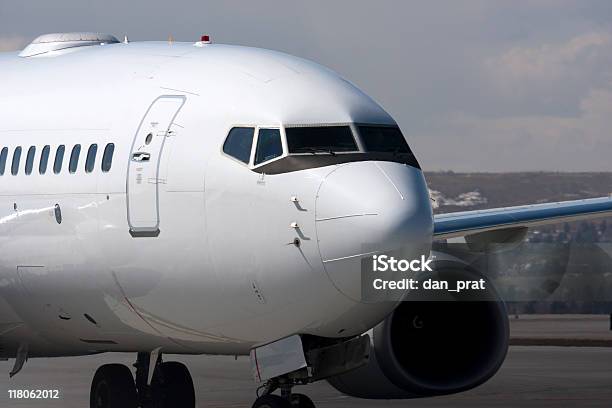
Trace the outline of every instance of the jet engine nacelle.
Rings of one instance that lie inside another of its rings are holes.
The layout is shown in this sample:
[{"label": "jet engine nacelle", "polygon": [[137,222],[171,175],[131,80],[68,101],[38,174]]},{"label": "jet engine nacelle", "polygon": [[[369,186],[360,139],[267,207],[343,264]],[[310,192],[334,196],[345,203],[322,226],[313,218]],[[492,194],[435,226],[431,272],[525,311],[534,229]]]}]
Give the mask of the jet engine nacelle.
[{"label": "jet engine nacelle", "polygon": [[[414,398],[455,393],[473,388],[483,383],[497,372],[504,360],[507,352],[509,335],[508,318],[504,303],[487,280],[487,289],[478,294],[455,294],[455,300],[429,300],[405,301],[381,323],[372,329],[370,333],[372,344],[369,362],[364,366],[328,380],[332,386],[345,394],[360,398],[379,399]],[[437,279],[454,280],[471,280],[484,278],[467,265],[457,262],[446,263],[437,266],[434,273]]]}]

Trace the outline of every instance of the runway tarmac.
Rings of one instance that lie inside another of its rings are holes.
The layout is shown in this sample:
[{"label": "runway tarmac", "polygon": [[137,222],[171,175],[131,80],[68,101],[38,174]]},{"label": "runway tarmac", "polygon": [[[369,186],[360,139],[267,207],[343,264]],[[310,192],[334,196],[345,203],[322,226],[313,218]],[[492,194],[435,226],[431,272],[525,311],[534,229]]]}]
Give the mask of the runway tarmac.
[{"label": "runway tarmac", "polygon": [[612,345],[612,332],[610,319],[610,315],[569,315],[529,315],[509,316],[512,339],[561,340],[571,340],[578,343],[583,342],[586,344],[590,341],[598,341],[603,344]]},{"label": "runway tarmac", "polygon": [[[428,399],[396,401],[372,401],[355,399],[341,395],[325,382],[298,388],[300,392],[308,394],[320,408],[377,407],[538,407],[612,407],[612,348],[540,347],[513,346],[503,367],[493,379],[478,388],[462,394]],[[132,363],[133,356],[120,354],[103,354],[95,356],[54,359],[32,359],[18,376],[8,381],[11,362],[2,362],[0,367],[3,371],[0,392],[0,407],[48,407],[79,408],[88,407],[88,395],[91,378],[99,365],[110,362]],[[197,395],[198,407],[250,407],[254,399],[255,385],[251,379],[248,359],[240,357],[237,361],[228,357],[192,356],[167,356],[167,360],[172,359],[182,361],[188,365],[194,378]],[[9,400],[7,389],[58,389],[61,397],[57,400]]]},{"label": "runway tarmac", "polygon": [[[464,407],[468,408],[487,407],[555,408],[560,407],[612,407],[612,347],[511,346],[505,363],[496,376],[484,385],[465,393],[449,396],[415,400],[377,401],[361,400],[343,396],[325,382],[296,388],[297,392],[308,394],[320,408],[379,407]],[[22,372],[12,379],[7,379],[14,360],[0,363],[0,407],[44,407],[81,408],[88,407],[89,387],[96,368],[104,363],[117,363],[132,364],[135,356],[131,354],[114,354],[110,353],[91,356],[50,359],[32,359],[27,362]],[[164,359],[182,361],[190,368],[196,388],[198,407],[250,407],[255,397],[255,383],[251,380],[249,359],[212,356],[168,356]],[[607,316],[522,316],[511,320],[511,333],[514,338],[545,340],[553,344],[560,339],[596,339],[609,341],[612,337]],[[9,400],[8,389],[59,389],[60,398],[56,400]]]}]

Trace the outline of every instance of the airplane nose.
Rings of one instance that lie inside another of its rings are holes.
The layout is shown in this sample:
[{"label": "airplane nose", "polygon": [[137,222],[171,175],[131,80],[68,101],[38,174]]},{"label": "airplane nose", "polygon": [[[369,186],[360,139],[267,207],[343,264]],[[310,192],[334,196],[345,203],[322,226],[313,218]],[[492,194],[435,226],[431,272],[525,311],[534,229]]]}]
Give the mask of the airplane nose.
[{"label": "airplane nose", "polygon": [[[316,225],[320,251],[325,270],[337,289],[352,300],[368,303],[368,299],[362,297],[361,262],[372,262],[372,254],[393,252],[394,256],[410,260],[429,255],[433,230],[433,218],[428,190],[421,170],[401,163],[368,161],[351,163],[339,167],[326,176],[318,191],[316,205]],[[401,300],[402,294],[397,293],[398,298],[384,300]]]}]

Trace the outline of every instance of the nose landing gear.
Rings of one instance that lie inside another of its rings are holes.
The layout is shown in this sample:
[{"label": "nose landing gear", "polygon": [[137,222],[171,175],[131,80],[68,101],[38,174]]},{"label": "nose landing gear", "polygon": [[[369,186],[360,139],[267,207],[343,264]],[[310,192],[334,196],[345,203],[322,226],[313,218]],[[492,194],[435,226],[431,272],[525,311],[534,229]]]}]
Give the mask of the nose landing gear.
[{"label": "nose landing gear", "polygon": [[[97,369],[92,382],[90,396],[90,408],[195,408],[195,395],[192,378],[186,366],[178,362],[162,362],[161,355],[154,362],[153,367],[149,367],[151,353],[139,353],[135,365],[136,369],[136,381],[127,366],[119,364],[106,364]],[[149,370],[153,370],[152,376],[149,384]]]},{"label": "nose landing gear", "polygon": [[[257,392],[258,397],[251,408],[315,408],[314,402],[304,394],[292,394],[292,388],[297,385],[304,385],[337,376],[363,366],[369,361],[371,342],[368,334],[360,336],[338,340],[309,336],[294,335],[254,349],[250,353],[252,367],[257,381],[265,381],[264,385],[259,388]],[[280,396],[273,394],[276,390],[280,390]],[[279,369],[279,361],[283,362],[284,366]]]},{"label": "nose landing gear", "polygon": [[259,397],[252,406],[252,408],[315,408],[315,406],[311,399],[305,395],[301,394],[293,394],[290,400],[288,400],[280,396],[272,394],[270,394]]},{"label": "nose landing gear", "polygon": [[293,394],[291,398],[291,405],[292,407],[303,408],[315,408],[315,406],[313,402],[310,398],[305,395],[301,394]]},{"label": "nose landing gear", "polygon": [[252,406],[252,408],[287,408],[291,407],[290,402],[281,397],[277,395],[269,394],[258,398]]},{"label": "nose landing gear", "polygon": [[[258,397],[252,406],[252,408],[315,408],[313,401],[305,395],[291,392],[293,386],[299,383],[294,383],[286,379],[283,378],[270,380],[263,388],[264,395]],[[281,396],[272,394],[278,387],[281,391]]]}]

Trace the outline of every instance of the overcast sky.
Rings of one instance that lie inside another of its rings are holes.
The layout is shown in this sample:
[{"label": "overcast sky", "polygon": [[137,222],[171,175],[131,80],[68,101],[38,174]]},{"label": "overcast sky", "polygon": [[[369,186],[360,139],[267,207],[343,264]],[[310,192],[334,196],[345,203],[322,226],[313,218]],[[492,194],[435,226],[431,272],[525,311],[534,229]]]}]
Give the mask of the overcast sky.
[{"label": "overcast sky", "polygon": [[57,0],[0,0],[0,51],[19,49],[39,34],[60,31],[96,31],[129,36],[131,40],[166,40],[170,34],[177,40],[194,41],[203,33],[211,34],[214,42],[247,45],[279,50],[314,60],[330,67],[360,87],[384,106],[397,120],[426,170],[489,171],[557,170],[562,171],[612,171],[612,1],[566,0],[510,1],[335,1],[329,0],[287,1],[117,0],[79,1]]}]

